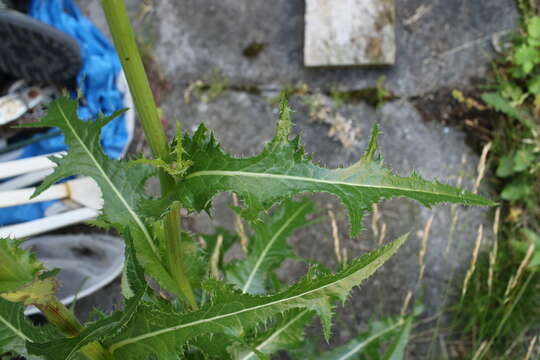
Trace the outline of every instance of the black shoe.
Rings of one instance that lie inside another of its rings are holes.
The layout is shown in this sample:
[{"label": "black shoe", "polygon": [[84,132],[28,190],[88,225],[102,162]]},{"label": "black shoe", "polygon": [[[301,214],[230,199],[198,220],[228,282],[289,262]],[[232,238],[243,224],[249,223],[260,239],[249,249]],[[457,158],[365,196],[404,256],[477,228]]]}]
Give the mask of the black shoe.
[{"label": "black shoe", "polygon": [[81,67],[81,59],[79,47],[75,40],[68,35],[55,28],[16,11],[0,8],[0,71],[26,80],[31,83],[72,85]]}]

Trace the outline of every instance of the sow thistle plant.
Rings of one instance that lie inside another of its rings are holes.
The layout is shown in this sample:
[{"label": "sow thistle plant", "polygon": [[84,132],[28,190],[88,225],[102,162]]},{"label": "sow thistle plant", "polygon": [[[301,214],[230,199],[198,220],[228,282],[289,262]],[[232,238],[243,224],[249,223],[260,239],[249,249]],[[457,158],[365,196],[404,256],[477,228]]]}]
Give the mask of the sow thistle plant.
[{"label": "sow thistle plant", "polygon": [[[49,104],[47,116],[31,127],[58,127],[63,133],[69,149],[64,157],[51,159],[58,165],[36,190],[35,196],[65,177],[80,175],[92,177],[101,189],[104,205],[97,223],[115,228],[125,239],[125,266],[122,279],[123,310],[110,315],[100,314],[95,322],[83,324],[54,296],[56,271],[45,269],[33,255],[19,247],[20,240],[0,239],[0,354],[8,352],[32,359],[198,359],[202,358],[233,359],[268,359],[274,351],[290,349],[301,344],[305,327],[316,315],[320,318],[325,338],[329,340],[333,313],[337,303],[345,301],[352,290],[393,256],[407,239],[407,235],[349,262],[335,273],[313,265],[303,279],[290,286],[279,283],[274,272],[292,253],[286,238],[296,229],[306,224],[313,207],[309,200],[295,197],[304,193],[325,192],[337,196],[348,210],[352,237],[360,233],[363,214],[380,200],[395,197],[408,197],[428,206],[444,202],[491,206],[491,201],[474,194],[434,181],[426,181],[416,174],[402,178],[384,167],[377,151],[378,127],[374,125],[367,150],[357,162],[347,168],[327,169],[316,164],[304,153],[299,137],[291,138],[291,113],[286,98],[282,96],[275,136],[256,157],[238,158],[224,152],[211,131],[202,124],[193,135],[179,133],[168,146],[135,44],[123,2],[119,0],[104,0],[103,5],[153,157],[130,161],[109,159],[102,151],[99,141],[101,129],[121,112],[86,122],[77,117],[77,101],[62,97]],[[223,231],[204,237],[207,249],[202,249],[196,236],[181,231],[179,217],[181,207],[191,212],[211,211],[213,197],[220,192],[234,192],[244,205],[235,209],[250,225],[252,230],[245,258],[224,264],[223,254],[237,239]],[[391,348],[402,348],[404,335],[410,331],[411,318],[404,318],[386,327],[379,327],[370,338],[353,339],[348,348],[338,349],[319,358],[336,358],[334,354],[353,355],[373,340],[398,329],[400,334]],[[38,306],[51,324],[37,328],[23,316],[24,306]],[[145,194],[145,182],[156,175],[161,182],[161,197],[151,197]],[[215,278],[218,270],[224,279]]]}]

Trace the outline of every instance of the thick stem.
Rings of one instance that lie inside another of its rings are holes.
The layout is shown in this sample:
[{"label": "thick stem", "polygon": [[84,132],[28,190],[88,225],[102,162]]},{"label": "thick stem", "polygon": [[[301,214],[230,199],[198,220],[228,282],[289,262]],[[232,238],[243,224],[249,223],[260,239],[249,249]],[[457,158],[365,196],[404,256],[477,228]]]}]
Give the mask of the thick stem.
[{"label": "thick stem", "polygon": [[[57,298],[53,298],[43,304],[36,304],[36,306],[50,322],[60,329],[67,337],[75,337],[79,335],[84,328],[71,311],[66,308]],[[94,342],[82,347],[81,352],[90,360],[112,360],[112,356],[99,342]]]},{"label": "thick stem", "polygon": [[[166,137],[139,52],[123,0],[102,0],[102,5],[131,93],[148,143],[154,157],[166,160],[169,156],[169,150]],[[165,220],[166,230],[165,234],[166,240],[170,275],[176,280],[180,295],[193,309],[198,307],[185,268],[180,250],[180,211],[176,210],[169,213]],[[176,180],[162,170],[159,175],[162,194],[173,190]]]},{"label": "thick stem", "polygon": [[71,337],[75,337],[79,335],[83,328],[83,327],[78,320],[70,310],[65,307],[58,299],[55,298],[43,304],[37,304],[36,306],[43,314],[47,319],[50,322],[60,329],[66,336]]}]

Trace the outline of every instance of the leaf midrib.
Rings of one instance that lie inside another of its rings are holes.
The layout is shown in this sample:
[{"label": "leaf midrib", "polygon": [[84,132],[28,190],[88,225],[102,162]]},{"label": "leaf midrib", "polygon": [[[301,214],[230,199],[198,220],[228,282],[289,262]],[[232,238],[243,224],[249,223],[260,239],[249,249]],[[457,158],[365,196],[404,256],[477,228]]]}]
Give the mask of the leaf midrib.
[{"label": "leaf midrib", "polygon": [[334,180],[321,179],[306,177],[281,174],[274,174],[254,172],[219,170],[202,170],[191,173],[184,178],[187,179],[204,176],[229,176],[231,177],[238,176],[260,178],[267,178],[281,180],[285,180],[306,182],[319,183],[333,185],[340,185],[365,188],[384,189],[399,191],[403,191],[427,194],[435,196],[447,196],[463,200],[463,197],[459,195],[443,192],[429,191],[418,189],[384,185],[376,185],[356,183]]},{"label": "leaf midrib", "polygon": [[303,205],[296,211],[293,214],[279,229],[265,247],[263,251],[259,257],[248,278],[242,289],[242,293],[246,293],[250,286],[252,281],[259,269],[262,263],[266,257],[268,252],[274,243],[285,230],[293,221],[298,215],[308,205],[307,203]]},{"label": "leaf midrib", "polygon": [[[239,315],[244,313],[253,311],[294,300],[325,289],[346,280],[364,270],[374,271],[379,267],[377,265],[374,270],[373,269],[373,264],[378,262],[383,259],[382,264],[401,246],[406,239],[408,234],[407,234],[394,241],[385,251],[375,258],[369,263],[345,277],[313,289],[303,292],[299,294],[282,299],[276,300],[272,302],[251,307],[225,314],[214,316],[210,318],[202,319],[183,324],[178,325],[140,335],[135,337],[126,339],[113,344],[109,348],[111,352],[113,352],[120,348],[130,344],[163,334],[181,329],[215,321],[225,318]],[[365,277],[360,280],[361,282]]]},{"label": "leaf midrib", "polygon": [[16,335],[26,341],[32,342],[33,341],[29,338],[23,333],[18,329],[14,327],[11,323],[7,321],[4,317],[0,316],[0,322],[2,323],[10,330]]},{"label": "leaf midrib", "polygon": [[401,320],[393,324],[387,328],[369,337],[363,341],[361,342],[356,346],[338,359],[335,360],[345,360],[349,358],[350,356],[354,355],[360,350],[376,339],[392,331],[396,328],[402,325],[403,325],[403,321]]},{"label": "leaf midrib", "polygon": [[146,240],[149,244],[153,252],[157,255],[157,250],[147,229],[144,225],[141,220],[134,211],[129,205],[126,200],[119,191],[109,178],[97,160],[92,153],[87,147],[80,137],[75,129],[71,124],[69,120],[61,106],[57,105],[57,107],[63,118],[65,122],[70,129],[72,133],[100,173],[102,177],[107,183],[112,190],[133,219],[144,235]]}]

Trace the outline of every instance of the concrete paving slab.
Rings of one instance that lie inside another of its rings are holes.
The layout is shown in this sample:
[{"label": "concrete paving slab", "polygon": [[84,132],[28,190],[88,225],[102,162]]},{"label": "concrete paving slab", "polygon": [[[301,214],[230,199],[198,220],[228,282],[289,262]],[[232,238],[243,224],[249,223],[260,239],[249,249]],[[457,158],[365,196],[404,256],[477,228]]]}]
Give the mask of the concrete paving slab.
[{"label": "concrete paving slab", "polygon": [[[176,86],[184,86],[216,70],[220,72],[234,84],[252,84],[264,89],[277,89],[302,81],[313,87],[328,89],[335,83],[346,89],[371,88],[381,75],[387,78],[386,85],[400,97],[419,96],[443,87],[465,87],[474,79],[483,77],[494,54],[493,39],[517,28],[518,14],[514,0],[471,1],[467,0],[395,0],[396,64],[391,67],[359,68],[352,67],[322,68],[305,68],[303,56],[305,0],[246,1],[226,0],[169,0],[151,1],[148,10],[142,12],[143,0],[127,0],[136,27],[154,50],[154,55],[162,67],[165,77]],[[99,25],[104,27],[105,23],[99,7],[99,0],[89,0],[80,3]],[[244,51],[254,45],[260,45],[256,56],[245,56]]]},{"label": "concrete paving slab", "polygon": [[384,65],[394,64],[395,58],[395,33],[394,22],[395,18],[394,1],[390,0],[383,1],[377,0],[342,0],[329,2],[325,0],[306,0],[304,55],[304,65],[309,66]]}]

